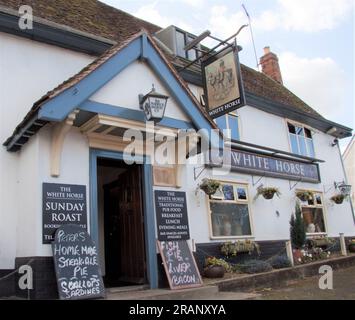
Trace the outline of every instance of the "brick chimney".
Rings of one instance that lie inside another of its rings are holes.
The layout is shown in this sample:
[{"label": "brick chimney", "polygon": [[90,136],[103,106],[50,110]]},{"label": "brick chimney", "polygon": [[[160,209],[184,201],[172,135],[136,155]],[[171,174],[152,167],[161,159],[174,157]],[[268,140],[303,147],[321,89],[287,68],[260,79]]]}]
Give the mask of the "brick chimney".
[{"label": "brick chimney", "polygon": [[260,63],[262,67],[262,72],[268,76],[281,84],[283,84],[282,78],[277,55],[271,52],[269,46],[265,47],[264,48],[264,54],[260,59]]}]

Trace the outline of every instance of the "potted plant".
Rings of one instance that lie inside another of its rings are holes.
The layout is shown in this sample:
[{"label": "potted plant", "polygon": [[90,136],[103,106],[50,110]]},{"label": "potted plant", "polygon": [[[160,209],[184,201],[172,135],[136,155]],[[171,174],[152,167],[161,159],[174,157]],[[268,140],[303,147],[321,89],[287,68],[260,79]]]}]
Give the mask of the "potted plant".
[{"label": "potted plant", "polygon": [[290,221],[290,236],[292,245],[294,249],[293,251],[294,259],[295,261],[299,261],[300,258],[301,260],[301,248],[305,245],[306,239],[306,234],[304,222],[301,213],[301,209],[300,207],[297,203],[295,209],[295,214],[292,214]]},{"label": "potted plant", "polygon": [[265,199],[269,199],[268,200],[273,198],[275,194],[279,197],[281,194],[278,188],[274,187],[260,187],[257,189],[257,193],[256,197],[259,197],[257,196],[262,195]]},{"label": "potted plant", "polygon": [[303,191],[298,191],[296,192],[296,196],[302,201],[306,201],[314,199],[313,198],[313,194],[315,194],[311,191],[307,190],[301,190]]},{"label": "potted plant", "polygon": [[227,258],[236,256],[238,252],[239,253],[247,253],[251,254],[254,250],[257,251],[258,255],[260,255],[260,248],[258,244],[255,241],[251,240],[239,240],[234,242],[228,241],[223,243],[221,247],[221,253],[225,255]]},{"label": "potted plant", "polygon": [[219,181],[207,178],[204,178],[199,186],[200,189],[204,191],[208,196],[212,195],[220,188],[221,184]]},{"label": "potted plant", "polygon": [[349,242],[348,248],[349,252],[355,253],[355,239],[351,239]]},{"label": "potted plant", "polygon": [[343,201],[343,200],[347,198],[347,196],[341,193],[334,195],[329,199],[332,201],[337,204],[341,204]]},{"label": "potted plant", "polygon": [[229,264],[225,261],[223,259],[219,259],[215,257],[207,257],[205,261],[204,276],[208,278],[221,278],[224,276],[225,272],[229,272],[231,268]]},{"label": "potted plant", "polygon": [[310,247],[327,247],[334,243],[336,241],[332,239],[327,237],[315,237],[317,238],[312,238],[308,240],[308,243]]}]

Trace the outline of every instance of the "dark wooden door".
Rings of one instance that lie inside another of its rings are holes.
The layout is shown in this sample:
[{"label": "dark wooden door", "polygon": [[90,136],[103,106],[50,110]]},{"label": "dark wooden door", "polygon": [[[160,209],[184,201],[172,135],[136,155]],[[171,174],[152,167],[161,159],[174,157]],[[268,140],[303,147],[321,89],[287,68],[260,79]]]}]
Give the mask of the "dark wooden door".
[{"label": "dark wooden door", "polygon": [[139,166],[130,166],[127,170],[118,176],[117,180],[105,187],[106,199],[110,213],[105,208],[105,216],[112,217],[104,220],[110,222],[105,224],[107,229],[105,230],[106,238],[105,248],[106,246],[105,254],[111,258],[106,259],[106,273],[110,270],[111,273],[110,278],[114,277],[117,281],[141,284],[146,282],[146,265],[144,235],[144,220],[142,206],[142,180],[141,171]]}]

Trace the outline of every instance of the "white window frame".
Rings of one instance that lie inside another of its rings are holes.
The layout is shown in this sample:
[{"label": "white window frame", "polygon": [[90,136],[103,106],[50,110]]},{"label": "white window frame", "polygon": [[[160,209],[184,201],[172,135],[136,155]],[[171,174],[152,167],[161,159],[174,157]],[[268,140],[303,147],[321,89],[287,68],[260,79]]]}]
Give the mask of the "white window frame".
[{"label": "white window frame", "polygon": [[[253,216],[251,207],[251,203],[252,199],[250,197],[249,188],[249,184],[245,182],[232,181],[228,180],[217,180],[222,184],[229,185],[233,185],[234,195],[235,200],[218,200],[218,198],[214,199],[216,200],[210,199],[206,194],[207,207],[208,211],[207,214],[209,227],[209,231],[210,239],[213,240],[244,239],[255,239],[254,231],[254,227]],[[226,203],[247,204],[248,208],[249,220],[251,235],[229,236],[213,236],[212,219],[212,214],[210,204],[211,200],[213,202],[219,203],[223,202]],[[238,200],[237,195],[234,189],[234,186],[238,187],[240,186],[246,190],[247,200]]]},{"label": "white window frame", "polygon": [[[178,47],[177,34],[178,32],[183,34],[184,36],[184,45],[185,47],[188,42],[188,37],[196,39],[195,38],[197,37],[179,28],[175,27],[175,40],[174,38],[175,43],[176,55],[179,57],[186,59],[190,61],[194,61],[192,60],[190,60],[188,55],[188,51],[193,50],[195,50],[196,54],[196,58],[200,56],[200,52],[197,50],[196,49],[184,50],[185,54],[184,56],[180,56],[178,53]],[[197,45],[197,48],[200,48],[200,45]]]},{"label": "white window frame", "polygon": [[[294,121],[293,120],[285,119],[285,124],[287,132],[288,137],[289,149],[291,153],[297,154],[292,149],[291,137],[290,136],[292,133],[289,132],[288,124],[299,127],[303,127],[302,128],[304,132],[305,146],[307,154],[306,157],[316,158],[316,150],[313,137],[316,132],[313,128],[310,127]],[[312,138],[311,138],[313,146],[314,154],[315,155],[311,156],[309,150],[308,151],[308,146],[306,142],[306,139],[310,139],[305,136],[305,128],[309,130],[311,132]],[[298,136],[297,134],[293,134],[297,137],[297,144],[298,150],[301,150],[300,147],[299,143]],[[301,154],[299,154],[297,155],[303,156],[305,156]]]},{"label": "white window frame", "polygon": [[[322,191],[317,190],[301,189],[297,189],[296,192],[301,191],[312,191],[314,195],[313,197],[314,205],[304,205],[301,200],[300,203],[302,218],[303,218],[303,214],[302,209],[303,207],[310,208],[320,208],[322,209],[325,232],[318,232],[310,233],[306,232],[306,236],[311,238],[315,236],[320,236],[329,234],[328,233],[328,231],[327,216],[324,201],[324,196]],[[315,196],[316,194],[320,194],[322,204],[321,205],[317,205]]]},{"label": "white window frame", "polygon": [[[229,121],[228,116],[231,115],[237,118],[238,127],[238,131],[239,141],[241,140],[241,127],[240,118],[239,114],[235,111],[234,111],[227,113],[223,115],[226,118],[226,122],[227,128],[225,129],[230,130],[229,123]],[[230,132],[228,131],[228,135],[224,136],[229,140],[231,140],[231,130]],[[215,120],[214,121],[217,125],[217,121]],[[222,128],[221,130],[223,130]]]}]

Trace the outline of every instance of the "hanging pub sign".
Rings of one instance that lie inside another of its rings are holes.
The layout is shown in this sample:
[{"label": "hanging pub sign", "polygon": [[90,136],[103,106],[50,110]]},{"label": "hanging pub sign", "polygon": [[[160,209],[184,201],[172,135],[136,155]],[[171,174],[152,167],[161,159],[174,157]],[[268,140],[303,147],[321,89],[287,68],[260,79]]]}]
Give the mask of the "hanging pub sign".
[{"label": "hanging pub sign", "polygon": [[[318,164],[314,163],[291,160],[273,156],[270,156],[258,153],[235,149],[224,150],[223,155],[223,166],[227,167],[229,166],[231,171],[266,176],[275,177],[283,179],[294,180],[315,183],[320,183],[320,177]],[[222,164],[213,164],[213,159],[217,159],[217,150],[211,150],[209,156],[209,166],[219,166]]]},{"label": "hanging pub sign", "polygon": [[169,191],[159,190],[155,190],[155,200],[156,216],[158,236],[158,240],[162,241],[175,240],[186,240],[190,238],[187,211],[186,196],[186,192]]},{"label": "hanging pub sign", "polygon": [[80,185],[59,184],[51,183],[43,183],[42,192],[42,218],[43,222],[42,239],[43,244],[50,244],[54,239],[54,233],[59,227],[65,224],[72,224],[77,225],[87,231],[87,216],[86,193],[86,185]]},{"label": "hanging pub sign", "polygon": [[212,119],[221,116],[245,105],[245,99],[238,55],[237,45],[231,48],[224,49],[212,57],[202,62],[202,69],[204,84],[204,92],[206,99],[206,103],[207,111]]}]

